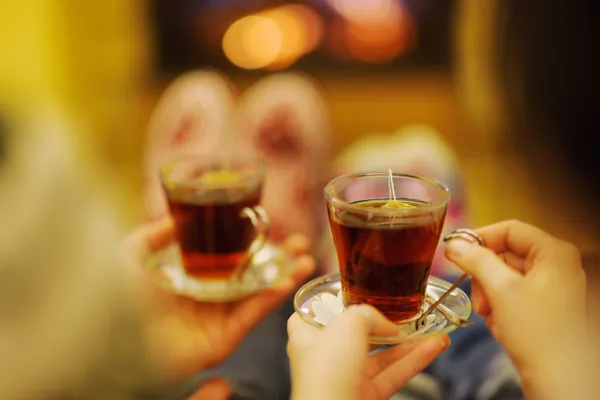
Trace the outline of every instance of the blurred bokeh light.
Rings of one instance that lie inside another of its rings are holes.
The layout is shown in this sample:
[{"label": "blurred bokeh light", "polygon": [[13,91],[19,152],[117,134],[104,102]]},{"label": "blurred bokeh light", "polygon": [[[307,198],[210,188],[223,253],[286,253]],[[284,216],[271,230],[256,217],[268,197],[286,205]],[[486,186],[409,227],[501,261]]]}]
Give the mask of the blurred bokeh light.
[{"label": "blurred bokeh light", "polygon": [[327,0],[333,9],[346,19],[354,23],[379,22],[388,19],[393,20],[397,17],[399,10],[399,3],[394,0]]},{"label": "blurred bokeh light", "polygon": [[253,15],[243,17],[235,21],[226,31],[223,38],[223,51],[227,58],[235,65],[241,68],[250,70],[264,68],[271,70],[278,70],[293,65],[299,58],[315,49],[320,42],[323,32],[323,22],[320,16],[308,6],[296,4],[291,4],[272,9]]},{"label": "blurred bokeh light", "polygon": [[348,0],[329,0],[334,10],[340,15],[333,27],[339,31],[333,37],[333,49],[342,58],[350,57],[359,62],[372,63],[383,63],[391,61],[409,50],[415,42],[416,36],[415,24],[409,11],[400,3],[393,0],[376,0],[372,1]]},{"label": "blurred bokeh light", "polygon": [[282,47],[282,33],[280,27],[272,19],[261,16],[248,16],[238,20],[232,24],[225,34],[223,40],[223,49],[225,54],[232,63],[244,69],[256,69],[264,67],[275,61]]}]

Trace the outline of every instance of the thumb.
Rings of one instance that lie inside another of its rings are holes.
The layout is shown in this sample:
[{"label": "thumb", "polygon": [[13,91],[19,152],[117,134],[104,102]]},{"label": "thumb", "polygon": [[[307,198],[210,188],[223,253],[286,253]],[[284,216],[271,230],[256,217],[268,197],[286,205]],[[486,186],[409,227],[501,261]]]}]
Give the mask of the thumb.
[{"label": "thumb", "polygon": [[336,398],[355,398],[355,394],[360,392],[365,365],[367,361],[369,348],[368,336],[392,336],[398,333],[398,327],[388,320],[380,313],[372,307],[367,305],[350,306],[343,314],[336,316],[324,330],[319,340],[325,351],[326,355],[318,367],[325,370],[323,374],[327,376],[327,385],[334,390],[330,393],[336,393]]},{"label": "thumb", "polygon": [[347,308],[346,312],[335,317],[328,327],[325,332],[327,336],[342,337],[348,336],[348,332],[353,332],[348,339],[354,342],[367,342],[369,336],[393,336],[397,334],[397,326],[386,318],[382,313],[370,305],[363,304],[361,305],[354,305]]},{"label": "thumb", "polygon": [[491,250],[466,240],[457,238],[450,241],[446,246],[445,253],[447,258],[454,263],[466,273],[479,281],[487,295],[493,298],[500,296],[508,289],[508,290],[523,277],[518,272],[508,266]]},{"label": "thumb", "polygon": [[219,378],[214,378],[209,380],[204,384],[193,394],[186,400],[201,400],[205,399],[222,400],[226,400],[230,398],[233,393],[233,391],[229,384],[226,380]]},{"label": "thumb", "polygon": [[372,306],[364,304],[349,306],[344,313],[334,317],[323,333],[322,340],[330,345],[330,351],[345,355],[351,357],[357,357],[366,356],[369,348],[369,344],[368,340],[370,336],[394,336],[398,334],[398,327]]}]

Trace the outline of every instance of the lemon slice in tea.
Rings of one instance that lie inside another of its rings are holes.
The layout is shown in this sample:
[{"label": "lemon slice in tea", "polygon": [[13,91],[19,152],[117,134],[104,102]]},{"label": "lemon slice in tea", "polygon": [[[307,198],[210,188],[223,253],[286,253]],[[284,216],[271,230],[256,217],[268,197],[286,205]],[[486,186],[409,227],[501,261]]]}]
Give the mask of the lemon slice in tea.
[{"label": "lemon slice in tea", "polygon": [[241,180],[241,175],[233,171],[223,170],[219,170],[215,171],[207,171],[200,177],[199,182],[206,184],[223,186],[227,186],[234,185]]},{"label": "lemon slice in tea", "polygon": [[382,206],[379,208],[386,209],[406,209],[419,208],[416,205],[406,202],[394,200],[389,200]]}]

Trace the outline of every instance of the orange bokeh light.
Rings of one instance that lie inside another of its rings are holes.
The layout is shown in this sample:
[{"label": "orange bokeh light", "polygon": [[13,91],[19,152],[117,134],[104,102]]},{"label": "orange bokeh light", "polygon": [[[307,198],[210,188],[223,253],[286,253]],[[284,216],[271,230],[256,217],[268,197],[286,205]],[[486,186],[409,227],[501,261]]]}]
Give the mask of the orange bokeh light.
[{"label": "orange bokeh light", "polygon": [[240,19],[235,22],[229,27],[224,36],[222,42],[223,50],[227,58],[234,64],[245,69],[256,69],[263,68],[275,61],[282,48],[282,33],[278,25],[271,19],[261,16],[248,16]]},{"label": "orange bokeh light", "polygon": [[281,8],[294,15],[299,20],[303,21],[305,34],[306,34],[306,47],[305,52],[309,52],[315,49],[322,40],[324,32],[324,24],[320,15],[310,7],[298,4],[291,4],[281,7]]},{"label": "orange bokeh light", "polygon": [[329,0],[331,7],[345,19],[354,23],[365,23],[380,22],[387,19],[391,20],[396,19],[400,8],[398,4],[395,0]]},{"label": "orange bokeh light", "polygon": [[294,4],[282,6],[253,16],[245,17],[233,23],[226,32],[223,39],[223,49],[226,56],[230,61],[241,68],[250,69],[267,68],[272,70],[283,69],[295,63],[298,59],[316,48],[320,42],[323,35],[323,23],[319,15],[308,6]]},{"label": "orange bokeh light", "polygon": [[[414,22],[410,13],[394,0],[374,0],[370,1],[354,0],[330,0],[334,8],[342,18],[339,22],[338,31],[338,40],[335,47],[340,56],[349,56],[353,59],[363,62],[372,63],[383,63],[391,61],[407,51],[414,45],[416,38],[416,31]],[[341,37],[342,42],[338,42]]]},{"label": "orange bokeh light", "polygon": [[410,28],[405,25],[396,23],[372,24],[357,24],[347,23],[344,28],[345,38],[347,50],[354,59],[365,62],[378,63],[388,62],[396,58],[410,49],[415,40],[414,29]]}]

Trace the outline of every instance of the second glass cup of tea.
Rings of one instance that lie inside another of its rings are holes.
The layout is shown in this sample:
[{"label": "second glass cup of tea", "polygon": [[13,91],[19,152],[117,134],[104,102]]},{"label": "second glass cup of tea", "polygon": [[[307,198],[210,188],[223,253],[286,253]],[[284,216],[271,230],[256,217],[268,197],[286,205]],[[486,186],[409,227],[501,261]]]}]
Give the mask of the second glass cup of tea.
[{"label": "second glass cup of tea", "polygon": [[440,238],[450,197],[449,189],[441,182],[415,175],[376,173],[353,173],[336,178],[326,186],[325,191],[331,229],[339,261],[343,302],[346,307],[353,304],[367,303],[378,309],[391,321],[400,324],[415,320],[421,316],[431,264]]},{"label": "second glass cup of tea", "polygon": [[187,275],[200,280],[228,280],[241,277],[252,260],[265,244],[269,225],[267,215],[259,204],[265,172],[263,166],[256,160],[236,159],[214,156],[187,156],[173,160],[162,167],[160,171],[161,180],[167,199],[170,212],[174,222],[175,236],[180,246],[182,261]]}]

